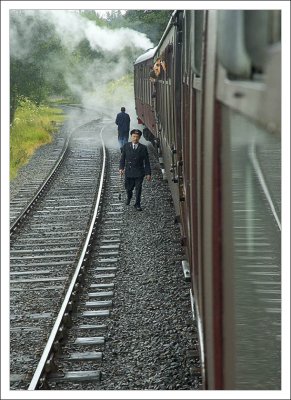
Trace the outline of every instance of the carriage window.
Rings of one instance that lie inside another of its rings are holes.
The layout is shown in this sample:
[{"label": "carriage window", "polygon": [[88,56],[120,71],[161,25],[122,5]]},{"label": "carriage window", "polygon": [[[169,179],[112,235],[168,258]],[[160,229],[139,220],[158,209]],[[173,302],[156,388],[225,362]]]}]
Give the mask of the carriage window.
[{"label": "carriage window", "polygon": [[144,79],[146,87],[146,103],[149,104],[149,88],[148,73],[148,68],[146,64],[145,66],[144,75]]},{"label": "carriage window", "polygon": [[229,79],[249,79],[251,74],[251,62],[245,47],[244,34],[244,10],[222,10],[218,12],[217,31],[217,56],[222,66],[226,69]]},{"label": "carriage window", "polygon": [[139,90],[140,98],[142,98],[142,65],[140,65],[139,70]]},{"label": "carriage window", "polygon": [[[233,252],[233,261],[229,273],[233,275],[235,301],[234,305],[236,345],[236,388],[240,390],[253,389],[279,389],[281,361],[280,357],[281,311],[281,261],[280,257],[281,239],[281,192],[280,188],[281,178],[281,143],[279,135],[274,135],[255,124],[240,114],[225,108],[223,112],[224,128],[230,136],[231,166],[226,166],[232,175],[232,220],[233,230],[232,235],[234,243]],[[269,348],[265,349],[268,342]],[[264,336],[262,341],[262,331]]]},{"label": "carriage window", "polygon": [[192,66],[194,67],[194,71],[199,77],[201,74],[202,50],[202,41],[203,31],[204,11],[202,10],[200,11],[195,11],[194,18],[194,52],[192,52],[191,56],[191,60]]},{"label": "carriage window", "polygon": [[145,103],[147,100],[147,86],[145,76],[145,71],[146,67],[147,66],[143,65],[143,91]]},{"label": "carriage window", "polygon": [[267,55],[269,46],[280,41],[281,33],[281,16],[280,11],[276,10],[229,10],[225,11],[220,11],[218,15],[217,50],[217,55],[220,62],[226,70],[228,74],[228,78],[233,80],[238,79],[262,80],[266,69]]},{"label": "carriage window", "polygon": [[147,89],[145,77],[145,66],[144,64],[142,70],[142,74],[143,90],[143,95],[145,102],[147,98]]},{"label": "carriage window", "polygon": [[185,12],[184,16],[185,22],[184,26],[185,26],[183,33],[183,44],[184,42],[183,48],[185,49],[184,54],[183,61],[183,74],[188,72],[189,70],[189,65],[190,59],[189,61],[190,56],[189,54],[190,42],[191,38],[190,37],[191,17],[191,16],[190,12]]},{"label": "carriage window", "polygon": [[172,71],[173,53],[173,45],[174,44],[170,43],[166,46],[164,53],[165,67],[164,65],[165,71],[165,75],[167,80],[171,77]]},{"label": "carriage window", "polygon": [[251,60],[253,74],[256,73],[264,73],[267,55],[267,49],[269,45],[279,42],[281,35],[281,16],[280,11],[276,10],[275,11],[259,10],[253,10],[249,11],[244,11],[244,19],[245,43],[246,49]]}]

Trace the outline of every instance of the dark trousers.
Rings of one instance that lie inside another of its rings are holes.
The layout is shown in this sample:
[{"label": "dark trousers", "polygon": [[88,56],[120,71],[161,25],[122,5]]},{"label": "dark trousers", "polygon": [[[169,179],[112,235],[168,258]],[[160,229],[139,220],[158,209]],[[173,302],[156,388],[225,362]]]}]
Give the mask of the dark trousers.
[{"label": "dark trousers", "polygon": [[132,198],[133,190],[135,187],[136,200],[135,204],[136,206],[140,206],[141,196],[142,189],[142,185],[144,177],[139,177],[133,178],[125,177],[125,188],[127,192],[128,199],[130,199]]},{"label": "dark trousers", "polygon": [[128,142],[129,133],[128,132],[124,133],[121,133],[119,130],[118,135],[118,140],[120,148],[122,148],[125,143],[129,143]]}]

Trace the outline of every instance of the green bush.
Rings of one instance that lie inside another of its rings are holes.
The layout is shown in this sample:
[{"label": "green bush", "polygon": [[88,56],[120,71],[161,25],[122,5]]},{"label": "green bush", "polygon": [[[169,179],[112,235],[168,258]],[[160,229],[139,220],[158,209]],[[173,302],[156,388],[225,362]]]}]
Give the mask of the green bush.
[{"label": "green bush", "polygon": [[10,180],[15,178],[20,167],[26,164],[37,148],[52,141],[52,133],[57,130],[55,129],[56,122],[60,122],[64,120],[64,116],[62,110],[45,106],[37,106],[30,100],[26,98],[22,98],[16,111],[14,120],[10,132]]}]

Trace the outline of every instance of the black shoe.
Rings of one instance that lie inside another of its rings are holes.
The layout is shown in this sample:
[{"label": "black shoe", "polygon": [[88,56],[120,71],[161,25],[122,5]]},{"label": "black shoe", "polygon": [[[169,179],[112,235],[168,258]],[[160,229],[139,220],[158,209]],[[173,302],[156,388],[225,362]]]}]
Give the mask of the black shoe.
[{"label": "black shoe", "polygon": [[131,199],[127,199],[125,204],[127,205],[131,205],[130,204]]},{"label": "black shoe", "polygon": [[142,211],[142,208],[140,206],[134,205],[134,208],[138,211]]}]

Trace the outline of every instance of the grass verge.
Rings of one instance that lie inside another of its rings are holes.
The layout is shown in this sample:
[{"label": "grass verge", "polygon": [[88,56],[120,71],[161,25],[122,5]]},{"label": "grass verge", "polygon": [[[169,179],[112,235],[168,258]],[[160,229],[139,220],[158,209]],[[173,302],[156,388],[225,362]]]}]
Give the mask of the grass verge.
[{"label": "grass verge", "polygon": [[62,122],[65,117],[62,110],[45,106],[36,106],[34,103],[27,99],[23,99],[16,111],[14,120],[10,132],[10,180],[14,179],[17,175],[18,170],[25,164],[26,164],[37,148],[52,141],[52,133],[56,131],[56,122]]}]

